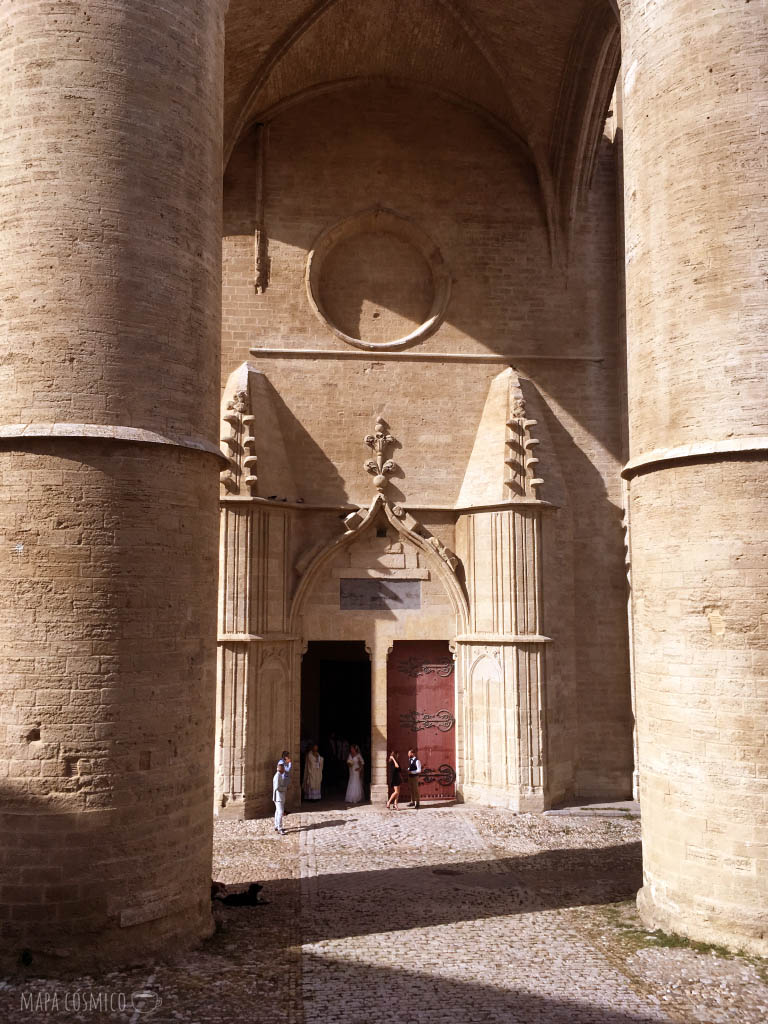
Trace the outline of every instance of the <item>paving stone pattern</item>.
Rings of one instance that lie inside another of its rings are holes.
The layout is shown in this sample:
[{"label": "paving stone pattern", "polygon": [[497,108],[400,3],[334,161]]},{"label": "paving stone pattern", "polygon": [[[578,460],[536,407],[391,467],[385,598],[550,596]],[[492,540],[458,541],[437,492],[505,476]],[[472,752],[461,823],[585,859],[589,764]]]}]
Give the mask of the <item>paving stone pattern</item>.
[{"label": "paving stone pattern", "polygon": [[[716,957],[686,949],[624,948],[621,929],[607,915],[628,902],[639,884],[639,822],[633,817],[595,818],[512,814],[502,810],[456,806],[389,812],[377,807],[324,809],[288,815],[286,837],[277,837],[270,819],[216,823],[215,876],[233,886],[261,879],[268,906],[217,909],[217,933],[196,952],[179,954],[167,962],[89,977],[48,979],[8,979],[0,983],[0,1021],[16,1024],[32,1020],[141,1022],[200,1024],[250,1020],[256,1024],[385,1024],[722,1024],[757,1024],[768,1016],[768,992],[754,961]],[[100,993],[125,995],[125,1012],[90,1010],[83,1001]],[[153,1012],[138,1012],[131,1003],[132,993],[144,991],[163,1001]],[[80,993],[80,1011],[64,1007],[65,996]]]}]

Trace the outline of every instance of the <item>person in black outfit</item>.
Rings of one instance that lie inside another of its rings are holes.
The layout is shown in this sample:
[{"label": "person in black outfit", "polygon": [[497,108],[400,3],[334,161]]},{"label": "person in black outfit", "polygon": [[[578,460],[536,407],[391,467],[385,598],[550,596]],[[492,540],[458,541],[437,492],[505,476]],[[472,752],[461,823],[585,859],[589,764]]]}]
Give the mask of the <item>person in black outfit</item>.
[{"label": "person in black outfit", "polygon": [[402,775],[399,763],[397,751],[391,751],[388,760],[389,785],[392,789],[392,793],[387,802],[387,808],[398,810],[398,802],[402,780]]}]

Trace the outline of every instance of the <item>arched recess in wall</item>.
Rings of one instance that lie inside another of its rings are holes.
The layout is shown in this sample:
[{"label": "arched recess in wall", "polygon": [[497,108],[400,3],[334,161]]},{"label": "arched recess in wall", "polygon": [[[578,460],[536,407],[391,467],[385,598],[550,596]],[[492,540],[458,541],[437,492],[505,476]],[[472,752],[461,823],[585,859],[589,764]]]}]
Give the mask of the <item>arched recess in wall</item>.
[{"label": "arched recess in wall", "polygon": [[508,143],[523,152],[538,174],[538,169],[531,149],[524,137],[511,125],[486,107],[459,93],[441,86],[394,74],[359,74],[309,86],[279,99],[269,107],[259,108],[244,129],[237,141],[255,124],[268,123],[297,105],[320,96],[332,94],[366,84],[386,83],[408,88],[426,95],[432,95],[451,103],[479,118],[502,136]]},{"label": "arched recess in wall", "polygon": [[[297,709],[291,682],[291,668],[284,653],[273,648],[264,651],[261,655],[261,664],[255,667],[255,677],[258,685],[254,687],[255,704],[246,709],[246,756],[256,757],[256,764],[247,772],[246,789],[255,781],[260,785],[272,776],[275,764],[282,752],[275,744],[277,736],[284,737],[281,746],[288,746]],[[246,797],[257,798],[262,795],[246,793]]]},{"label": "arched recess in wall", "polygon": [[[463,780],[471,784],[490,786],[502,786],[507,780],[495,775],[503,769],[503,759],[493,755],[498,754],[491,733],[492,725],[498,726],[499,720],[505,718],[504,682],[502,669],[498,661],[488,653],[483,653],[472,661],[469,670],[464,703],[465,771],[471,770],[472,775]],[[503,750],[509,750],[509,739],[504,728]]]},{"label": "arched recess in wall", "polygon": [[355,543],[371,530],[382,512],[391,526],[406,540],[415,546],[425,559],[425,563],[441,582],[450,600],[452,609],[456,618],[456,634],[467,631],[469,620],[467,600],[460,582],[448,560],[440,552],[441,545],[416,522],[406,524],[404,511],[397,506],[393,506],[379,494],[365,514],[359,524],[324,547],[312,560],[302,576],[291,605],[289,628],[292,633],[299,635],[301,631],[301,618],[304,606],[315,584],[332,558],[346,547]]},{"label": "arched recess in wall", "polygon": [[[489,144],[507,154],[515,167],[513,174],[524,174],[527,192],[526,202],[541,234],[547,260],[554,260],[556,253],[556,205],[548,174],[542,174],[541,166],[528,143],[509,122],[481,103],[447,87],[404,75],[361,73],[307,86],[258,108],[228,158],[227,169],[234,167],[245,150],[254,153],[254,199],[257,228],[256,248],[260,270],[257,291],[266,291],[270,278],[272,230],[270,215],[278,186],[285,184],[275,167],[275,160],[279,158],[282,120],[307,116],[315,121],[325,115],[325,104],[332,108],[360,102],[360,117],[365,118],[366,90],[388,97],[393,104],[402,104],[406,96],[415,117],[426,116],[428,111],[442,105],[442,116],[454,124],[458,121],[474,122],[476,131],[487,134]],[[433,155],[425,154],[424,167],[431,172],[440,166],[444,156],[437,150]],[[334,151],[331,121],[325,141],[330,153]],[[394,197],[388,197],[384,204],[397,211],[399,205]],[[398,124],[404,124],[402,107],[398,107]],[[509,194],[514,194],[514,179],[508,182]],[[307,115],[301,114],[304,107],[311,112]]]},{"label": "arched recess in wall", "polygon": [[274,711],[274,700],[277,692],[264,685],[267,680],[275,688],[285,681],[289,671],[284,659],[274,652],[267,652],[263,657],[259,670],[260,676],[265,692],[269,690],[269,696],[264,698],[266,702],[261,711],[272,715]]}]

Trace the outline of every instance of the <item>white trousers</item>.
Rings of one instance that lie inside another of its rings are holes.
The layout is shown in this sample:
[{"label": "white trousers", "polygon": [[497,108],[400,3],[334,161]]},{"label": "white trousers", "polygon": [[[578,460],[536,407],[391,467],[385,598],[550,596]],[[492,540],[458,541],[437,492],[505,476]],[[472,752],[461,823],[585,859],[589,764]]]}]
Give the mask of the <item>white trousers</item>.
[{"label": "white trousers", "polygon": [[273,797],[275,805],[275,828],[282,831],[283,825],[283,819],[285,808],[285,794],[275,793]]}]

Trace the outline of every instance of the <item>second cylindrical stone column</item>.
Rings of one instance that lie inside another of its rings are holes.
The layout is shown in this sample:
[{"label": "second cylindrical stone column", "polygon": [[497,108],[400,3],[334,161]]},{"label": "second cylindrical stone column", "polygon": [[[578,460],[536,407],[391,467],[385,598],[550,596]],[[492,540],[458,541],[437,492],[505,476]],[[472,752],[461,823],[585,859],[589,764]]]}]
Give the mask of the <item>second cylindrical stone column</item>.
[{"label": "second cylindrical stone column", "polygon": [[766,417],[765,168],[768,155],[762,115],[768,95],[764,68],[768,34],[764,3],[702,3],[698,0],[622,0],[627,315],[630,447],[630,514],[636,681],[645,883],[638,900],[643,918],[652,926],[765,954],[768,905],[768,681],[766,504]]}]

